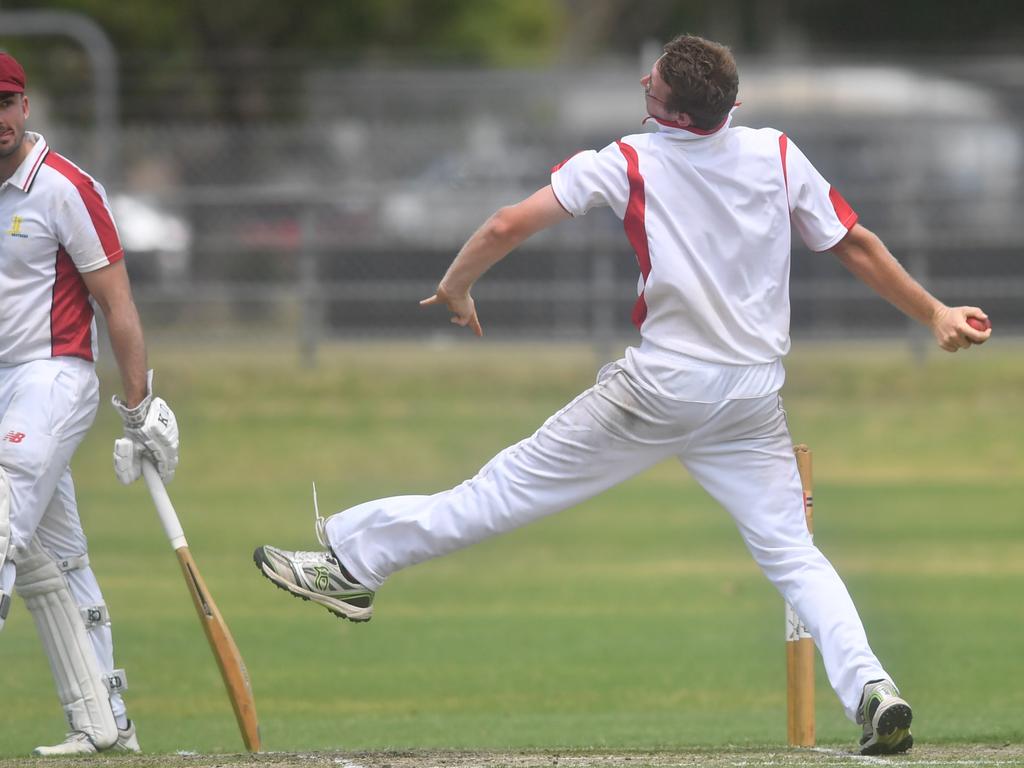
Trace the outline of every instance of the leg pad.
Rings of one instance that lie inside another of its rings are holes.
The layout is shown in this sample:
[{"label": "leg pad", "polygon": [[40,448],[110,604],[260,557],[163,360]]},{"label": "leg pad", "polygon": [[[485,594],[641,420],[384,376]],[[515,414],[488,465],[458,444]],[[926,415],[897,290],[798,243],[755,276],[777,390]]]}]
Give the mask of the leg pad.
[{"label": "leg pad", "polygon": [[116,742],[118,735],[116,724],[111,708],[108,685],[100,668],[80,610],[73,599],[62,569],[37,542],[33,541],[25,555],[18,558],[15,586],[33,617],[56,683],[58,695],[72,731],[83,732],[98,750],[108,749]]}]

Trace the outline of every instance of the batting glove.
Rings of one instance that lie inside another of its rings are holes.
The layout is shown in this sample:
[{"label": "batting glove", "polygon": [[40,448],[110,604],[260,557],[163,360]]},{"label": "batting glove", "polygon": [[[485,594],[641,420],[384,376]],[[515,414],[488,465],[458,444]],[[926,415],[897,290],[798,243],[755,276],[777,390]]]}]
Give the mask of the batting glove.
[{"label": "batting glove", "polygon": [[141,461],[144,456],[153,461],[162,480],[166,483],[173,479],[179,458],[179,433],[175,415],[163,399],[152,395],[153,370],[147,371],[147,395],[135,408],[130,408],[115,394],[111,402],[122,418],[125,437],[115,440],[113,457],[115,474],[123,484],[130,484],[141,476]]}]

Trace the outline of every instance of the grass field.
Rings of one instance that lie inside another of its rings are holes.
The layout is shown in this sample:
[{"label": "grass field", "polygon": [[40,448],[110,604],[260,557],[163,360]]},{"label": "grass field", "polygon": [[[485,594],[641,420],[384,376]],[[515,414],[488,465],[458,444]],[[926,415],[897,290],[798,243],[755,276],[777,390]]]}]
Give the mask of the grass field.
[{"label": "grass field", "polygon": [[[764,762],[785,740],[783,619],[781,601],[752,565],[728,517],[674,464],[664,464],[586,504],[511,534],[396,575],[379,594],[375,620],[352,626],[272,588],[250,564],[255,544],[314,548],[310,481],[316,480],[322,508],[337,509],[377,496],[438,491],[470,475],[498,450],[527,434],[590,382],[599,364],[587,348],[513,346],[486,342],[448,346],[342,346],[326,349],[316,370],[295,369],[293,352],[152,345],[158,389],[177,411],[182,431],[182,462],[171,492],[199,565],[246,659],[257,698],[265,749],[276,752],[391,750],[668,750],[727,747],[734,765],[826,764],[829,753],[800,753],[804,762]],[[994,341],[983,349],[911,363],[903,347],[802,347],[790,358],[786,402],[795,439],[809,443],[815,454],[816,540],[845,578],[865,621],[874,648],[913,702],[921,763],[956,764],[1015,765],[1024,739],[1024,517],[1024,358],[1022,346]],[[233,717],[173,557],[142,484],[125,489],[115,482],[108,458],[117,418],[107,405],[73,465],[93,560],[113,615],[118,664],[128,670],[128,703],[147,753],[231,753],[241,749]],[[18,600],[0,640],[5,701],[0,757],[13,758],[60,737],[65,727],[30,618]],[[818,665],[818,741],[835,749],[848,749],[858,733],[845,719]],[[384,758],[335,757],[319,763],[384,765]],[[984,759],[973,760],[965,744],[991,745]],[[116,377],[104,372],[105,398],[115,389]]]}]

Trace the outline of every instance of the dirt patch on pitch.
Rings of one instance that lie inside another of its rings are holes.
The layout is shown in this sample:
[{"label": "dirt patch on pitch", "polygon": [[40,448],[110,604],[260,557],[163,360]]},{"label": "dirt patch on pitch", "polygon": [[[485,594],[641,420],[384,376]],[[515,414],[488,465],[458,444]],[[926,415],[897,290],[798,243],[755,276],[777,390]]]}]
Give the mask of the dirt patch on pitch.
[{"label": "dirt patch on pitch", "polygon": [[[67,761],[91,768],[234,768],[241,766],[256,768],[437,768],[665,768],[698,766],[709,768],[795,768],[823,766],[928,766],[932,768],[1005,767],[1024,766],[1024,744],[919,746],[906,755],[884,757],[865,757],[837,748],[793,749],[731,748],[641,752],[596,752],[584,751],[488,752],[417,751],[403,752],[332,752],[199,755],[186,753],[165,755],[93,757],[83,761]],[[58,765],[51,759],[0,759],[0,768],[43,768]]]}]

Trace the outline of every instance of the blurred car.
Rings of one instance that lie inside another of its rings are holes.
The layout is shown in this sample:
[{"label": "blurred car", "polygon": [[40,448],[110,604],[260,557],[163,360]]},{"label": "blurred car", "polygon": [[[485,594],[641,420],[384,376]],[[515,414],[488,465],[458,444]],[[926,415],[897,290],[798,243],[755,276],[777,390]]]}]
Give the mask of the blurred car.
[{"label": "blurred car", "polygon": [[190,226],[184,218],[163,208],[155,201],[141,196],[119,193],[110,196],[110,204],[127,257],[126,261],[132,281],[166,283],[183,281],[189,276],[191,264],[192,234]]},{"label": "blurred car", "polygon": [[469,129],[468,137],[461,147],[435,158],[410,178],[392,184],[381,200],[379,225],[382,236],[423,246],[456,247],[469,237],[486,218],[501,206],[516,203],[547,183],[553,161],[541,147],[510,145],[501,128],[488,121],[480,121]]},{"label": "blurred car", "polygon": [[[785,132],[873,226],[893,232],[905,230],[1015,237],[1024,165],[1024,139],[1018,122],[997,92],[985,85],[938,71],[875,63],[835,63],[814,65],[766,60],[740,61],[739,103],[732,124],[758,127],[769,125]],[[640,109],[637,81],[607,75],[605,80],[583,80],[562,99],[559,122],[566,131],[612,138],[634,124]]]}]

